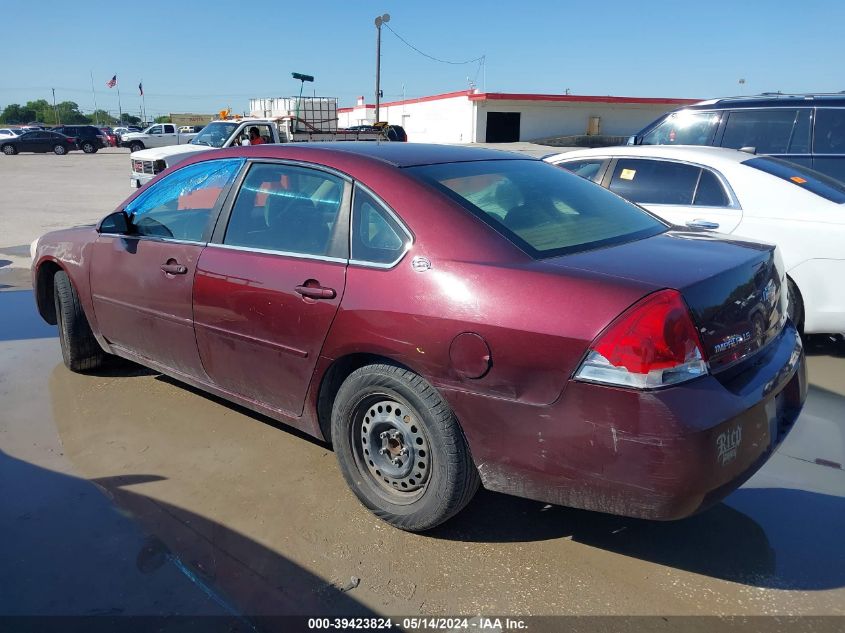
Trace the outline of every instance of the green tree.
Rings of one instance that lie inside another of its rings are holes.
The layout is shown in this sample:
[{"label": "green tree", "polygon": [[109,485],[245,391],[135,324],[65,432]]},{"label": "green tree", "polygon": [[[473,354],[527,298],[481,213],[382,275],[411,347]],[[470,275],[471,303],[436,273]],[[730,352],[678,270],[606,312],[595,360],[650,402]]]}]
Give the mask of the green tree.
[{"label": "green tree", "polygon": [[125,124],[137,125],[141,124],[141,118],[125,113],[123,113],[122,119]]},{"label": "green tree", "polygon": [[109,126],[117,125],[118,119],[110,115],[107,111],[101,109],[97,109],[92,114],[87,116],[90,123],[98,123],[104,125],[111,125]]},{"label": "green tree", "polygon": [[156,123],[171,123],[171,120],[169,115],[164,115],[162,116],[156,117],[154,121]]},{"label": "green tree", "polygon": [[29,101],[25,106],[26,109],[34,112],[35,114],[34,120],[41,122],[48,123],[48,120],[55,122],[55,117],[52,112],[52,106],[44,99],[37,99],[39,100]]},{"label": "green tree", "polygon": [[10,104],[5,107],[0,115],[0,122],[8,124],[25,124],[35,120],[37,112],[19,104]]},{"label": "green tree", "polygon": [[57,104],[56,109],[58,113],[59,122],[65,124],[89,123],[91,119],[79,111],[79,107],[77,103],[70,101],[65,101]]}]

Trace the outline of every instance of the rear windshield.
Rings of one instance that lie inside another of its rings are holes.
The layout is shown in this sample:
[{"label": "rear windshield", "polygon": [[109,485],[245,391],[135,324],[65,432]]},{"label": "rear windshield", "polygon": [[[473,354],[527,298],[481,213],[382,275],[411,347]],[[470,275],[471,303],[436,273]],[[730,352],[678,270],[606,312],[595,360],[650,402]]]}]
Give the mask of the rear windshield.
[{"label": "rear windshield", "polygon": [[542,161],[524,160],[499,160],[430,165],[408,168],[409,172],[439,189],[535,258],[552,257],[572,252],[636,240],[663,232],[667,226],[640,208],[595,184]]},{"label": "rear windshield", "polygon": [[743,164],[765,172],[792,183],[821,197],[838,204],[845,204],[845,184],[816,171],[790,162],[770,157],[758,157],[743,162]]}]

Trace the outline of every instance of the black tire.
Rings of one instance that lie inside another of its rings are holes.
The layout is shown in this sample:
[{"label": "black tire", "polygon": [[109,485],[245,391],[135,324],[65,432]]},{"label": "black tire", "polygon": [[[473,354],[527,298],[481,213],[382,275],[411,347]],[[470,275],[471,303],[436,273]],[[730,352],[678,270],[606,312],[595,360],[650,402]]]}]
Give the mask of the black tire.
[{"label": "black tire", "polygon": [[142,143],[138,142],[134,142],[130,144],[130,152],[132,153],[143,150],[144,149],[144,145]]},{"label": "black tire", "polygon": [[350,487],[362,503],[378,517],[400,529],[415,532],[427,531],[446,521],[464,508],[476,492],[480,480],[461,429],[450,408],[433,387],[417,374],[392,364],[367,365],[351,373],[338,390],[332,412],[332,440],[342,474]]},{"label": "black tire", "polygon": [[67,149],[62,145],[58,144],[54,146],[53,151],[56,155],[64,155],[67,153]]},{"label": "black tire", "polygon": [[804,307],[802,298],[798,289],[792,279],[787,277],[788,295],[788,316],[793,323],[801,335],[804,331]]},{"label": "black tire", "polygon": [[93,143],[89,142],[83,142],[81,146],[82,151],[87,154],[92,154],[97,152],[97,147]]},{"label": "black tire", "polygon": [[57,271],[54,277],[54,298],[61,350],[65,365],[71,370],[77,372],[84,372],[98,367],[103,364],[107,356],[94,337],[81,305],[77,292],[64,271]]},{"label": "black tire", "polygon": [[13,155],[17,154],[17,149],[12,145],[8,144],[2,146],[2,152],[6,155]]}]

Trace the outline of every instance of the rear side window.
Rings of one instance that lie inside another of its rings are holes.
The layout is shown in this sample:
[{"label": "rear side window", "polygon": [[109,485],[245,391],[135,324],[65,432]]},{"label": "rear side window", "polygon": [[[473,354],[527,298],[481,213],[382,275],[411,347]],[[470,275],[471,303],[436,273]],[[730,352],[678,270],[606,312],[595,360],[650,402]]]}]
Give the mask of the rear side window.
[{"label": "rear side window", "polygon": [[178,170],[152,185],[130,203],[126,208],[134,234],[138,235],[198,242],[206,239],[212,212],[227,190],[244,161],[239,159],[209,161],[193,164]]},{"label": "rear side window", "polygon": [[693,203],[695,206],[726,207],[730,205],[730,200],[723,186],[715,174],[707,169],[702,169],[698,184],[695,191]]},{"label": "rear side window", "polygon": [[346,257],[345,231],[338,226],[344,183],[340,178],[322,171],[287,165],[256,164],[252,166],[241,187],[231,212],[223,243],[229,245],[294,254]]},{"label": "rear side window", "polygon": [[375,198],[359,187],[355,189],[352,218],[351,259],[355,261],[386,265],[394,263],[401,257],[410,239],[407,233]]},{"label": "rear side window", "polygon": [[845,109],[829,109],[819,108],[816,113],[814,144],[814,152],[818,154],[845,154]]},{"label": "rear side window", "polygon": [[810,126],[809,110],[783,109],[756,110],[752,109],[729,112],[721,145],[728,148],[739,149],[745,147],[753,147],[762,154],[807,153]]},{"label": "rear side window", "polygon": [[838,204],[845,204],[845,184],[818,172],[790,162],[769,157],[758,157],[746,161],[742,164],[768,173],[809,191]]},{"label": "rear side window", "polygon": [[[636,240],[664,232],[668,227],[649,214],[597,185],[548,163],[530,160],[496,160],[431,165],[407,168],[407,172],[437,188],[535,258],[543,258]],[[461,240],[461,235],[449,235],[448,239]]]},{"label": "rear side window", "polygon": [[641,144],[648,145],[674,144],[679,145],[710,145],[713,141],[720,119],[719,114],[714,112],[680,111],[668,115],[665,120],[643,136]]},{"label": "rear side window", "polygon": [[609,189],[631,201],[646,204],[691,205],[701,169],[695,166],[669,161],[662,161],[639,159],[620,159],[615,167]]},{"label": "rear side window", "polygon": [[597,159],[590,159],[576,160],[557,163],[558,166],[566,169],[577,175],[589,180],[597,182],[603,166],[607,159],[599,158]]}]

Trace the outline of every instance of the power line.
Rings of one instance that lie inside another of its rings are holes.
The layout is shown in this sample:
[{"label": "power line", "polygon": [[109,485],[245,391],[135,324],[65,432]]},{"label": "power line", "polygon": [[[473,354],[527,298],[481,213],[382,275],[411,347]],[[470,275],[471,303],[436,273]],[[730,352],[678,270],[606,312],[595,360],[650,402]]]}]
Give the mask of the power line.
[{"label": "power line", "polygon": [[463,65],[478,62],[483,63],[486,57],[486,54],[476,58],[464,61],[451,61],[438,58],[428,54],[422,51],[409,42],[395,31],[388,23],[383,23],[383,26],[389,30],[401,41],[416,52],[425,57],[437,62],[453,65]]}]

